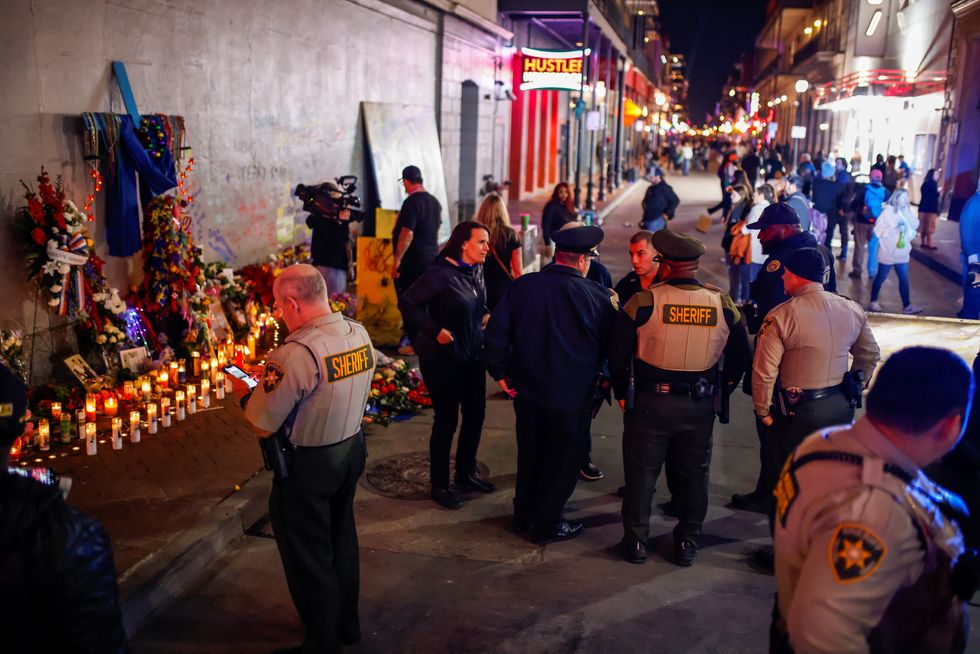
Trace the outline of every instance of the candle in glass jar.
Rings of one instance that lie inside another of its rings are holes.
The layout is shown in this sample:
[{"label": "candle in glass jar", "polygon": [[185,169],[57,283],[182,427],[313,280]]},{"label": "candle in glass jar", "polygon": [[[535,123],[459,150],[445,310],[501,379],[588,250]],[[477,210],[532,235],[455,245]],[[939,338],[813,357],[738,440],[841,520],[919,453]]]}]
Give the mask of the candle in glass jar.
[{"label": "candle in glass jar", "polygon": [[216,381],[215,385],[216,399],[221,400],[225,399],[225,388],[226,381],[224,372],[218,372],[216,375]]},{"label": "candle in glass jar", "polygon": [[206,358],[200,361],[200,377],[203,379],[207,379],[211,380],[211,376],[210,361]]},{"label": "candle in glass jar", "polygon": [[187,385],[187,403],[188,413],[194,414],[197,410],[197,392],[196,385],[192,384]]},{"label": "candle in glass jar", "polygon": [[181,384],[185,383],[187,378],[185,365],[182,359],[178,367],[177,383],[181,383]]},{"label": "candle in glass jar", "polygon": [[217,359],[219,369],[224,368],[227,364],[227,357],[224,348],[220,348]]},{"label": "candle in glass jar", "polygon": [[62,443],[70,443],[71,439],[71,416],[66,412],[61,413],[61,437],[60,439]]},{"label": "candle in glass jar", "polygon": [[158,382],[159,386],[163,389],[167,389],[171,378],[167,371],[161,371],[158,376]]},{"label": "candle in glass jar", "polygon": [[48,419],[40,419],[38,422],[38,446],[41,451],[48,451],[50,448],[50,425]]},{"label": "candle in glass jar", "polygon": [[201,362],[200,353],[197,351],[192,351],[191,355],[192,361],[192,373],[195,377],[199,377],[201,374]]},{"label": "candle in glass jar", "polygon": [[62,416],[62,406],[60,402],[51,402],[51,412],[52,420],[56,422],[61,420]]},{"label": "candle in glass jar", "polygon": [[135,394],[135,387],[133,381],[127,381],[123,383],[123,398],[126,400],[132,400]]},{"label": "candle in glass jar", "polygon": [[179,365],[177,361],[171,361],[169,365],[169,376],[173,383],[177,383],[178,379],[178,375]]},{"label": "candle in glass jar", "polygon": [[231,379],[231,375],[225,374],[225,393],[229,393],[233,392],[233,388]]},{"label": "candle in glass jar", "polygon": [[171,427],[171,420],[170,409],[171,401],[168,396],[161,397],[160,407],[162,427],[167,428]]},{"label": "candle in glass jar", "polygon": [[149,379],[144,379],[141,384],[141,389],[143,401],[149,401],[151,394],[152,387]]},{"label": "candle in glass jar", "polygon": [[154,403],[149,403],[146,407],[147,414],[148,434],[155,434],[158,432],[157,409],[157,405]]},{"label": "candle in glass jar", "polygon": [[84,409],[76,410],[76,416],[78,435],[79,440],[85,440],[85,429],[84,425],[86,424],[86,412]]},{"label": "candle in glass jar", "polygon": [[86,394],[85,405],[86,422],[94,422],[96,419],[96,411],[97,403],[96,396],[92,394]]},{"label": "candle in glass jar", "polygon": [[85,432],[86,454],[90,456],[92,455],[96,455],[97,451],[97,428],[96,423],[91,422],[85,424]]},{"label": "candle in glass jar", "polygon": [[210,381],[206,378],[202,379],[200,384],[201,390],[201,404],[203,408],[210,408]]},{"label": "candle in glass jar", "polygon": [[104,404],[105,415],[112,417],[117,415],[118,409],[118,401],[116,397],[110,396],[105,399]]},{"label": "candle in glass jar", "polygon": [[213,385],[216,383],[216,374],[220,371],[218,359],[212,356],[210,363],[210,379]]},{"label": "candle in glass jar", "polygon": [[141,439],[140,424],[140,411],[132,411],[130,414],[130,439],[132,443],[139,443]]},{"label": "candle in glass jar", "polygon": [[252,354],[254,354],[256,347],[256,337],[254,333],[249,333],[247,340],[247,350],[245,354],[250,360]]},{"label": "candle in glass jar", "polygon": [[175,392],[175,408],[177,420],[182,421],[186,418],[185,407],[185,395],[183,391],[179,390]]},{"label": "candle in glass jar", "polygon": [[114,449],[121,449],[115,447],[115,438],[121,438],[122,418],[120,417],[115,417],[111,419],[112,436],[114,443]]}]

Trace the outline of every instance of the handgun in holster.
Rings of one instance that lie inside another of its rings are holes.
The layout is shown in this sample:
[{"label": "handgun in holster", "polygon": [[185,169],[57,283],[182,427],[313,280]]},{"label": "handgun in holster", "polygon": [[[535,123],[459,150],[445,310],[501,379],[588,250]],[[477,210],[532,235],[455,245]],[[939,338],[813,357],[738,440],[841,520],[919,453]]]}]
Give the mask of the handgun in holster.
[{"label": "handgun in holster", "polygon": [[747,327],[750,334],[755,334],[758,332],[761,325],[761,320],[758,314],[758,305],[749,299],[738,306],[740,312],[745,318]]},{"label": "handgun in holster", "polygon": [[862,408],[862,395],[866,376],[864,371],[860,370],[856,370],[845,373],[843,383],[843,391],[852,409]]},{"label": "handgun in holster", "polygon": [[635,399],[636,382],[635,377],[635,361],[632,357],[629,362],[628,373],[628,378],[625,401],[625,409],[630,410],[634,407]]},{"label": "handgun in holster", "polygon": [[259,443],[263,458],[265,469],[272,471],[276,482],[280,482],[286,479],[289,473],[289,465],[291,458],[293,446],[282,428],[268,437],[259,439]]}]

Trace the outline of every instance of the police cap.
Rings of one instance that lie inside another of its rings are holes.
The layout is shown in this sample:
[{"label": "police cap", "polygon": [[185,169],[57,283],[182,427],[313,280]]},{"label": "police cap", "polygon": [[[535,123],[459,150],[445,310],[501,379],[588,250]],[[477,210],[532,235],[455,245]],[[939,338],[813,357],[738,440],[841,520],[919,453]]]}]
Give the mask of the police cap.
[{"label": "police cap", "polygon": [[654,233],[650,241],[663,260],[678,261],[693,261],[698,259],[707,251],[704,243],[697,239],[669,229],[661,229]]},{"label": "police cap", "polygon": [[792,251],[781,259],[785,268],[797,276],[815,282],[822,282],[826,265],[822,256],[818,250],[814,248],[801,248]]},{"label": "police cap", "polygon": [[594,226],[580,226],[574,228],[562,229],[552,235],[552,239],[557,250],[565,252],[581,254],[597,254],[596,248],[605,236],[601,228]]},{"label": "police cap", "polygon": [[746,227],[753,230],[760,230],[773,225],[799,225],[800,221],[799,216],[793,208],[784,202],[772,203],[764,209],[760,217],[757,221],[748,224]]}]

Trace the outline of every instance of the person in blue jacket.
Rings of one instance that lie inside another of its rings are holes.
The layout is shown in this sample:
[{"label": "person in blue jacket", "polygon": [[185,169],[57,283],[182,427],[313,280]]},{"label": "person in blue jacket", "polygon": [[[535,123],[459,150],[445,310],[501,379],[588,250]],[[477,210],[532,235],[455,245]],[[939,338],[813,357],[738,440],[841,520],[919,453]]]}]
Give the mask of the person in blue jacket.
[{"label": "person in blue jacket", "polygon": [[958,313],[958,317],[975,320],[980,319],[980,289],[969,284],[969,270],[971,264],[980,264],[980,182],[977,191],[966,203],[960,216],[961,260],[963,268],[963,309]]},{"label": "person in blue jacket", "polygon": [[878,263],[878,239],[873,230],[873,225],[881,213],[883,206],[891,194],[883,184],[883,173],[878,169],[872,169],[869,176],[870,182],[865,186],[864,195],[864,206],[861,212],[856,218],[858,223],[871,226],[868,230],[868,251],[867,270],[869,278],[873,279],[877,275]]}]

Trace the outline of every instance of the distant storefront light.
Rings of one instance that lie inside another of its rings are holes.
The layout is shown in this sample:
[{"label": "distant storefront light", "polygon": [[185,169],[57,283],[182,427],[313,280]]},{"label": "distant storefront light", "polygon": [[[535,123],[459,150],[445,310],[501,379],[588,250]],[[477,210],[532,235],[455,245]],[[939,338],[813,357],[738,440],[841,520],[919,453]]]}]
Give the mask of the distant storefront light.
[{"label": "distant storefront light", "polygon": [[591,49],[564,51],[539,50],[525,47],[521,49],[522,60],[521,65],[521,77],[519,81],[519,89],[523,91],[530,90],[559,90],[578,91],[582,86],[584,57],[591,53]]}]

